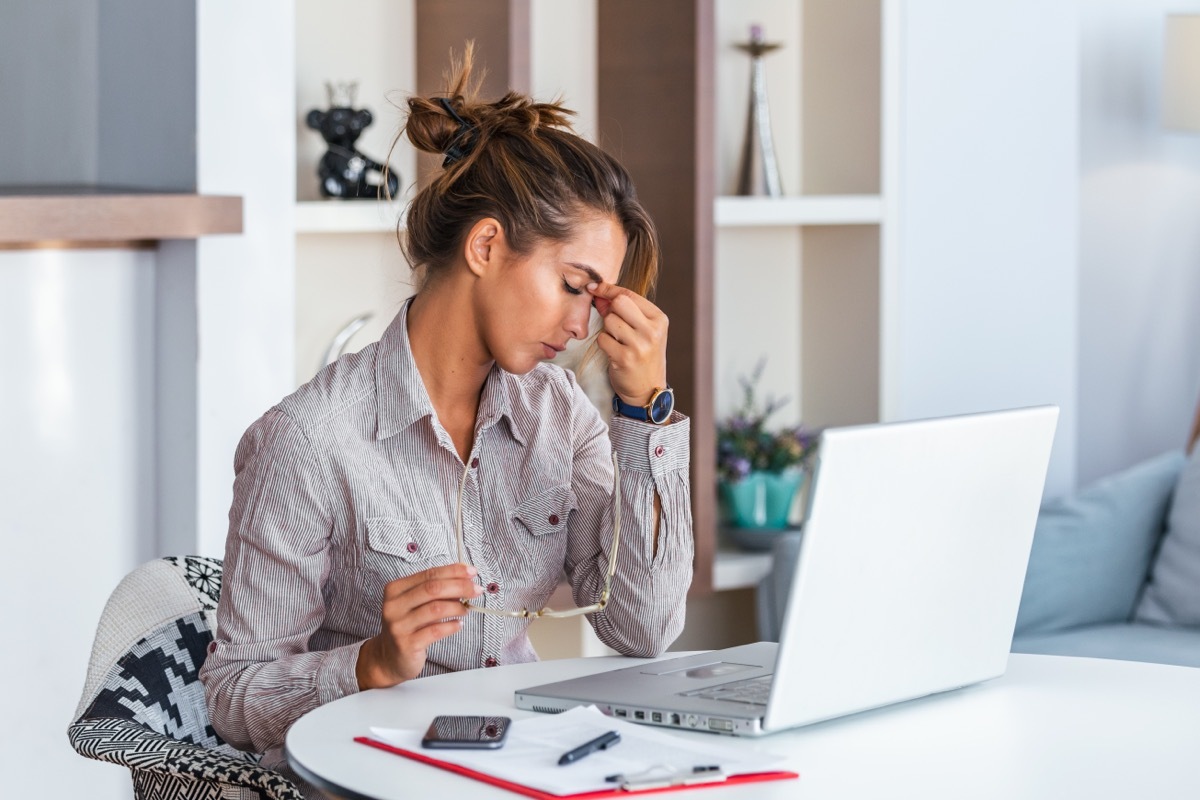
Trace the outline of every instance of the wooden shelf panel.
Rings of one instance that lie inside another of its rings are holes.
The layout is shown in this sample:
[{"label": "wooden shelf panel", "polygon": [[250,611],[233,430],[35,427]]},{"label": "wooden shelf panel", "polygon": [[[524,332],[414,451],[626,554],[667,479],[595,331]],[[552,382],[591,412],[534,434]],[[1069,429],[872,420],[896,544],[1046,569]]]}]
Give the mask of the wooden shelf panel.
[{"label": "wooden shelf panel", "polygon": [[297,202],[295,209],[295,229],[298,234],[368,233],[375,232],[394,233],[406,212],[406,207],[400,204],[370,200],[328,200]]},{"label": "wooden shelf panel", "polygon": [[727,196],[717,197],[714,206],[714,218],[718,227],[740,227],[878,224],[883,220],[883,203],[879,195],[827,195],[823,196],[797,196],[780,198]]},{"label": "wooden shelf panel", "polygon": [[94,187],[62,187],[0,191],[0,244],[11,246],[71,246],[75,243],[141,242],[168,239],[191,239],[214,234],[242,233],[242,197],[102,189]]}]

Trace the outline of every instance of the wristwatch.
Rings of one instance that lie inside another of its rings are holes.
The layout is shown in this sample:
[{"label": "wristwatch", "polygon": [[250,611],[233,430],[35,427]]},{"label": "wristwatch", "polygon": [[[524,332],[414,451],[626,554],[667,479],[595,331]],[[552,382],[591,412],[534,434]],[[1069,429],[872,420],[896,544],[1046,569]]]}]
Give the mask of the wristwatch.
[{"label": "wristwatch", "polygon": [[624,403],[618,395],[614,394],[612,406],[615,413],[625,417],[658,425],[662,425],[668,421],[672,414],[675,401],[673,391],[669,386],[661,389],[656,388],[652,393],[649,402],[644,406],[635,406]]}]

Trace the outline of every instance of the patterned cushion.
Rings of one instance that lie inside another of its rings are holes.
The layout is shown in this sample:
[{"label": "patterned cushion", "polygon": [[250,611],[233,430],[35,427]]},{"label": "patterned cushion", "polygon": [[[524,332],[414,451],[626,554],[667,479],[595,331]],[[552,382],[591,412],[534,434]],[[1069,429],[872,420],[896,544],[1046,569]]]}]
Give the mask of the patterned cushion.
[{"label": "patterned cushion", "polygon": [[257,766],[258,756],[237,750],[223,741],[210,724],[198,673],[214,635],[216,605],[219,601],[222,563],[216,559],[187,556],[166,558],[139,566],[116,588],[101,617],[84,691],[75,720],[67,732],[72,745],[83,756],[125,765],[131,770],[137,798],[202,800],[223,798],[293,800],[303,798],[298,788],[278,773]]}]

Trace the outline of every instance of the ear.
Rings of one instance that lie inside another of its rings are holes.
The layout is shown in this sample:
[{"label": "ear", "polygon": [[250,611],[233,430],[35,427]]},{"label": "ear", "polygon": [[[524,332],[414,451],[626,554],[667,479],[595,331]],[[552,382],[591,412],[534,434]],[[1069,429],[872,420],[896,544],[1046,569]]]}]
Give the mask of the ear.
[{"label": "ear", "polygon": [[323,122],[325,116],[324,112],[317,109],[313,109],[307,114],[306,121],[308,127],[319,130]]},{"label": "ear", "polygon": [[503,262],[507,251],[506,241],[500,222],[494,218],[486,217],[476,222],[468,232],[464,245],[464,256],[469,270],[478,277],[484,277],[490,273],[495,273]]}]

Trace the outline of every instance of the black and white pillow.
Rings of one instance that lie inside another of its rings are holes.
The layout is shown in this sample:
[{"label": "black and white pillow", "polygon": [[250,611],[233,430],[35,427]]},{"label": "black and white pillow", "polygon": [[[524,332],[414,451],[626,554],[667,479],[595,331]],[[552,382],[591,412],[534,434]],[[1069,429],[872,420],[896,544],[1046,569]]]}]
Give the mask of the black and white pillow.
[{"label": "black and white pillow", "polygon": [[227,744],[218,736],[208,720],[203,687],[198,678],[199,667],[203,662],[212,639],[206,612],[200,611],[175,620],[152,632],[134,645],[117,662],[83,718],[117,718],[135,721],[149,729],[175,740],[221,751],[236,758],[246,755]]},{"label": "black and white pillow", "polygon": [[194,591],[197,599],[204,608],[215,611],[220,597],[223,568],[222,562],[217,559],[198,556],[171,556],[161,559],[171,564],[181,571],[185,580]]}]

